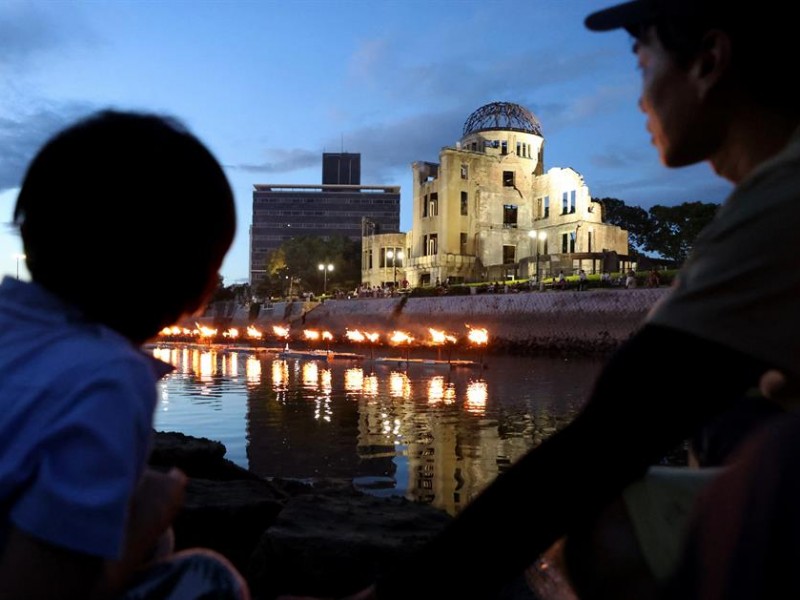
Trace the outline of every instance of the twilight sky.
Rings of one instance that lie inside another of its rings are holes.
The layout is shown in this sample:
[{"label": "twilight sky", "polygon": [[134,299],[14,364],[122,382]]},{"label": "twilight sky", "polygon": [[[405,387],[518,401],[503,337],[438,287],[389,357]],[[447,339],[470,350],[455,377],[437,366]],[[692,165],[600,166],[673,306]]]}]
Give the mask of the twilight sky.
[{"label": "twilight sky", "polygon": [[[143,0],[114,1],[0,0],[0,274],[15,274],[22,243],[9,224],[25,165],[48,136],[75,119],[102,108],[154,111],[178,117],[207,145],[225,167],[237,200],[238,228],[234,245],[221,270],[227,284],[246,281],[253,183],[321,183],[321,153],[343,151],[362,154],[362,184],[401,185],[401,228],[406,232],[411,226],[411,163],[418,160],[438,161],[438,150],[459,140],[464,122],[475,109],[494,101],[516,102],[531,110],[541,121],[545,138],[545,167],[571,167],[583,175],[593,197],[616,196],[630,205],[676,204],[686,201],[720,202],[731,188],[704,165],[669,171],[660,165],[637,105],[639,82],[630,40],[625,32],[593,33],[583,28],[583,17],[615,0]],[[90,256],[79,268],[92,268]]]}]

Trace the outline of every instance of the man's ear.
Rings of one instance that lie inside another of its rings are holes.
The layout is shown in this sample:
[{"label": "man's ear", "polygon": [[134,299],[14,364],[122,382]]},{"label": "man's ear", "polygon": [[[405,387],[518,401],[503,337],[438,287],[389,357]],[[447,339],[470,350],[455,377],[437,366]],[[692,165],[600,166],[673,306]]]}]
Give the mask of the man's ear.
[{"label": "man's ear", "polygon": [[696,83],[699,97],[703,99],[729,74],[731,62],[731,41],[728,33],[718,30],[710,30],[703,37],[701,48],[693,62],[690,72]]}]

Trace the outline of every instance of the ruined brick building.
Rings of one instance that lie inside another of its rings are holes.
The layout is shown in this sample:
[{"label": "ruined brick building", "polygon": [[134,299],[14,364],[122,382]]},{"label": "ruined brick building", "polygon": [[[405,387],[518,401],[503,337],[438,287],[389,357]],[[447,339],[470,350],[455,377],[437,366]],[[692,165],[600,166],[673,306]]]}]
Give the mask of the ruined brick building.
[{"label": "ruined brick building", "polygon": [[603,222],[601,205],[591,200],[589,190],[580,173],[569,167],[545,168],[544,153],[545,141],[539,121],[531,112],[516,103],[496,102],[481,107],[470,115],[464,125],[461,140],[441,149],[438,163],[413,162],[413,225],[408,234],[364,235],[363,242],[362,280],[371,285],[407,280],[411,286],[433,284],[437,281],[454,283],[548,276],[561,270],[567,275],[582,269],[589,273],[617,269],[628,260],[628,234],[624,229]]}]

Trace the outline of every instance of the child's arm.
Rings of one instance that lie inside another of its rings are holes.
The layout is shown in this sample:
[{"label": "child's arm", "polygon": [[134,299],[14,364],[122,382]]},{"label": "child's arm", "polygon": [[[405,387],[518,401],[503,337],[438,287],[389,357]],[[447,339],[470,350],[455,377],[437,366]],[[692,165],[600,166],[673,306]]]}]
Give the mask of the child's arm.
[{"label": "child's arm", "polygon": [[0,562],[0,600],[24,598],[34,600],[104,599],[119,594],[135,570],[148,559],[159,537],[168,528],[182,504],[187,477],[177,469],[166,473],[147,470],[132,499],[124,553],[120,560],[111,562],[50,544],[39,540],[14,527],[10,531]]},{"label": "child's arm", "polygon": [[144,474],[133,496],[126,534],[126,547],[122,558],[117,561],[109,562],[106,567],[106,584],[111,591],[119,592],[135,570],[144,564],[152,555],[153,550],[162,534],[168,529],[183,505],[186,486],[189,480],[181,470],[173,469],[166,474],[149,468]]},{"label": "child's arm", "polygon": [[102,578],[104,563],[103,559],[71,551],[39,540],[12,526],[0,561],[0,600],[10,600],[24,598],[31,600],[65,600],[89,597],[90,592]]}]

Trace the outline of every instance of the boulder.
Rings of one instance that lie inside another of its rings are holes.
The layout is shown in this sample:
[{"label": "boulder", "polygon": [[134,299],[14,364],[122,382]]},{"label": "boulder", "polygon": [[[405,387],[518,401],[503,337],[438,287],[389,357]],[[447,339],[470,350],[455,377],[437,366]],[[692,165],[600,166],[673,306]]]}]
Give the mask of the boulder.
[{"label": "boulder", "polygon": [[418,548],[444,527],[451,517],[442,511],[398,497],[382,498],[352,492],[345,494],[340,493],[333,495],[312,493],[291,498],[273,524],[264,534],[254,555],[250,570],[254,596],[271,598],[284,593],[318,596],[339,596],[366,587],[379,575]]}]

